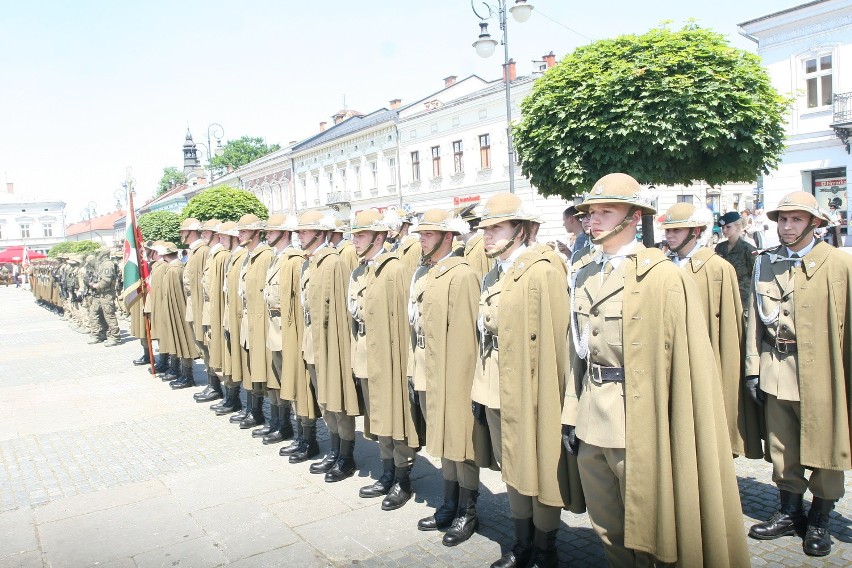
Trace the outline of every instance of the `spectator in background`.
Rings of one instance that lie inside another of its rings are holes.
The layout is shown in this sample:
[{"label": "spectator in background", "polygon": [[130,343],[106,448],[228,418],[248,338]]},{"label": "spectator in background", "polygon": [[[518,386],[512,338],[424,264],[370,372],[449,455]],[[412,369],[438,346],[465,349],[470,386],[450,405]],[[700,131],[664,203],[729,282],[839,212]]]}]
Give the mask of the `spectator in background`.
[{"label": "spectator in background", "polygon": [[831,244],[835,247],[840,247],[842,242],[841,231],[842,217],[839,209],[842,204],[842,200],[838,197],[834,197],[829,202],[829,210],[828,215],[829,223],[827,229],[827,234],[831,239]]},{"label": "spectator in background", "polygon": [[582,249],[588,245],[588,239],[582,221],[577,215],[579,213],[576,207],[572,205],[564,210],[563,215],[563,225],[569,236],[569,244],[557,240],[557,247],[559,252],[564,255],[570,260],[575,252]]},{"label": "spectator in background", "polygon": [[745,222],[738,212],[733,211],[722,215],[718,221],[725,239],[716,245],[715,252],[733,265],[737,276],[742,303],[745,310],[749,305],[748,301],[751,287],[751,280],[757,249],[742,238]]},{"label": "spectator in background", "polygon": [[767,218],[763,209],[755,209],[752,221],[752,238],[757,249],[765,249],[764,232],[768,230],[768,225],[769,219]]}]

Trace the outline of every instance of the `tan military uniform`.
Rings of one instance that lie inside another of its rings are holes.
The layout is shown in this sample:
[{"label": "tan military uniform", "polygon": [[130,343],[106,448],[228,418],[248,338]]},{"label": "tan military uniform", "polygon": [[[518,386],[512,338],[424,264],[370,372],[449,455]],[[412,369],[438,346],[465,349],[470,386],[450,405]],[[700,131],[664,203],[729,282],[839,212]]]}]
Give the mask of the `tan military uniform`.
[{"label": "tan military uniform", "polygon": [[248,377],[247,358],[243,356],[240,332],[243,312],[242,307],[242,300],[239,293],[240,279],[240,269],[247,255],[247,250],[243,247],[239,247],[232,252],[225,271],[225,306],[223,322],[223,327],[226,333],[225,349],[223,361],[223,373],[226,378],[226,386],[233,387],[241,385],[244,377]]},{"label": "tan military uniform", "polygon": [[274,257],[272,249],[267,244],[260,244],[250,252],[241,266],[239,290],[242,302],[242,316],[240,332],[240,343],[244,350],[243,356],[248,360],[248,376],[243,376],[243,386],[247,389],[253,389],[257,395],[263,392],[272,373],[272,362],[267,346],[267,334],[269,326],[269,314],[263,294],[269,266]]}]

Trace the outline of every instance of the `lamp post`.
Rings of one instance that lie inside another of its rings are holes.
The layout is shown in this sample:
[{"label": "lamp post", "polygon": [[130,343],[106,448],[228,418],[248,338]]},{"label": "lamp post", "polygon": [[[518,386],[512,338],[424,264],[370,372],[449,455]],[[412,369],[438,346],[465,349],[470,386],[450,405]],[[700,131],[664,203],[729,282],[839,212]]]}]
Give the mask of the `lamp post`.
[{"label": "lamp post", "polygon": [[207,143],[206,148],[208,159],[208,166],[210,170],[210,182],[212,182],[214,177],[212,165],[212,153],[213,149],[211,143],[211,135],[216,138],[217,142],[216,153],[223,149],[221,145],[221,140],[224,136],[224,129],[219,123],[211,123],[207,129]]},{"label": "lamp post", "polygon": [[[498,42],[492,38],[488,32],[486,20],[497,17],[502,34],[502,43],[504,50],[503,79],[504,79],[507,123],[507,138],[509,181],[509,189],[511,193],[515,193],[515,154],[511,129],[512,112],[511,107],[511,89],[510,64],[507,29],[506,0],[496,0],[497,4],[495,7],[485,2],[481,3],[487,9],[487,15],[483,15],[478,12],[474,4],[474,0],[471,0],[471,9],[480,20],[480,36],[472,45],[480,57],[487,58],[494,54]],[[515,5],[507,9],[518,23],[526,22],[532,14],[533,6],[524,0],[515,0]]]},{"label": "lamp post", "polygon": [[88,221],[90,240],[92,240],[92,225],[91,220],[96,214],[96,203],[91,200],[81,212],[81,218],[86,221]]}]

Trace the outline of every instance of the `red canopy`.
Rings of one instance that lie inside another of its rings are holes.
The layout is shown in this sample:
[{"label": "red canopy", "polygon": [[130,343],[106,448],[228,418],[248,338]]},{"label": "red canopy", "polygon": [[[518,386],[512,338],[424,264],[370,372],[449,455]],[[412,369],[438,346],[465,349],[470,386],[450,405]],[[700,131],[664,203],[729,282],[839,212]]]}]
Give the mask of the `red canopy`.
[{"label": "red canopy", "polygon": [[[23,246],[12,246],[0,251],[0,263],[11,263],[20,264],[23,259]],[[27,253],[29,260],[45,258],[45,255],[34,251],[28,248]]]}]

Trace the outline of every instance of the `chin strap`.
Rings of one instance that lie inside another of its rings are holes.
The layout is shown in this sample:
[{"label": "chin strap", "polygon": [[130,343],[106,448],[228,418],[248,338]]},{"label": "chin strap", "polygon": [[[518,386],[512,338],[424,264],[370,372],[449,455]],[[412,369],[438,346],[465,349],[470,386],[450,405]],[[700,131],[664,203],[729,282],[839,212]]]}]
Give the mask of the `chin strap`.
[{"label": "chin strap", "polygon": [[695,238],[694,228],[691,228],[689,233],[677,247],[668,249],[670,252],[678,256],[680,251],[691,241]]},{"label": "chin strap", "polygon": [[797,245],[803,241],[807,236],[812,236],[814,231],[818,225],[818,219],[812,215],[811,223],[806,227],[803,231],[795,240],[789,243],[785,242],[781,237],[780,230],[778,234],[779,236],[779,240],[785,247],[793,247]]},{"label": "chin strap", "polygon": [[[275,247],[278,242],[282,239],[284,234],[282,231],[278,231],[279,235],[278,236],[274,241],[269,241],[267,238],[267,244],[272,247]],[[268,238],[268,234],[267,232],[267,236]]]},{"label": "chin strap", "polygon": [[514,233],[507,243],[502,247],[498,250],[490,253],[486,252],[486,255],[489,259],[498,257],[510,249],[515,244],[516,240],[523,228],[523,223],[519,223]]},{"label": "chin strap", "polygon": [[318,231],[312,239],[306,244],[301,246],[302,250],[306,251],[312,247],[318,240],[320,236],[324,232]]},{"label": "chin strap", "polygon": [[632,221],[633,214],[637,211],[637,207],[631,207],[624,219],[614,228],[610,231],[596,238],[590,237],[591,242],[596,245],[603,244],[614,236],[623,231]]},{"label": "chin strap", "polygon": [[[444,237],[442,236],[438,243],[427,253],[421,255],[421,265],[431,263],[431,259],[434,254],[440,249],[444,241]],[[447,233],[442,233],[445,235]]]},{"label": "chin strap", "polygon": [[377,235],[378,237],[378,232],[374,232],[373,237],[368,246],[363,253],[356,253],[359,259],[364,259],[368,255],[373,248],[376,243]]}]

